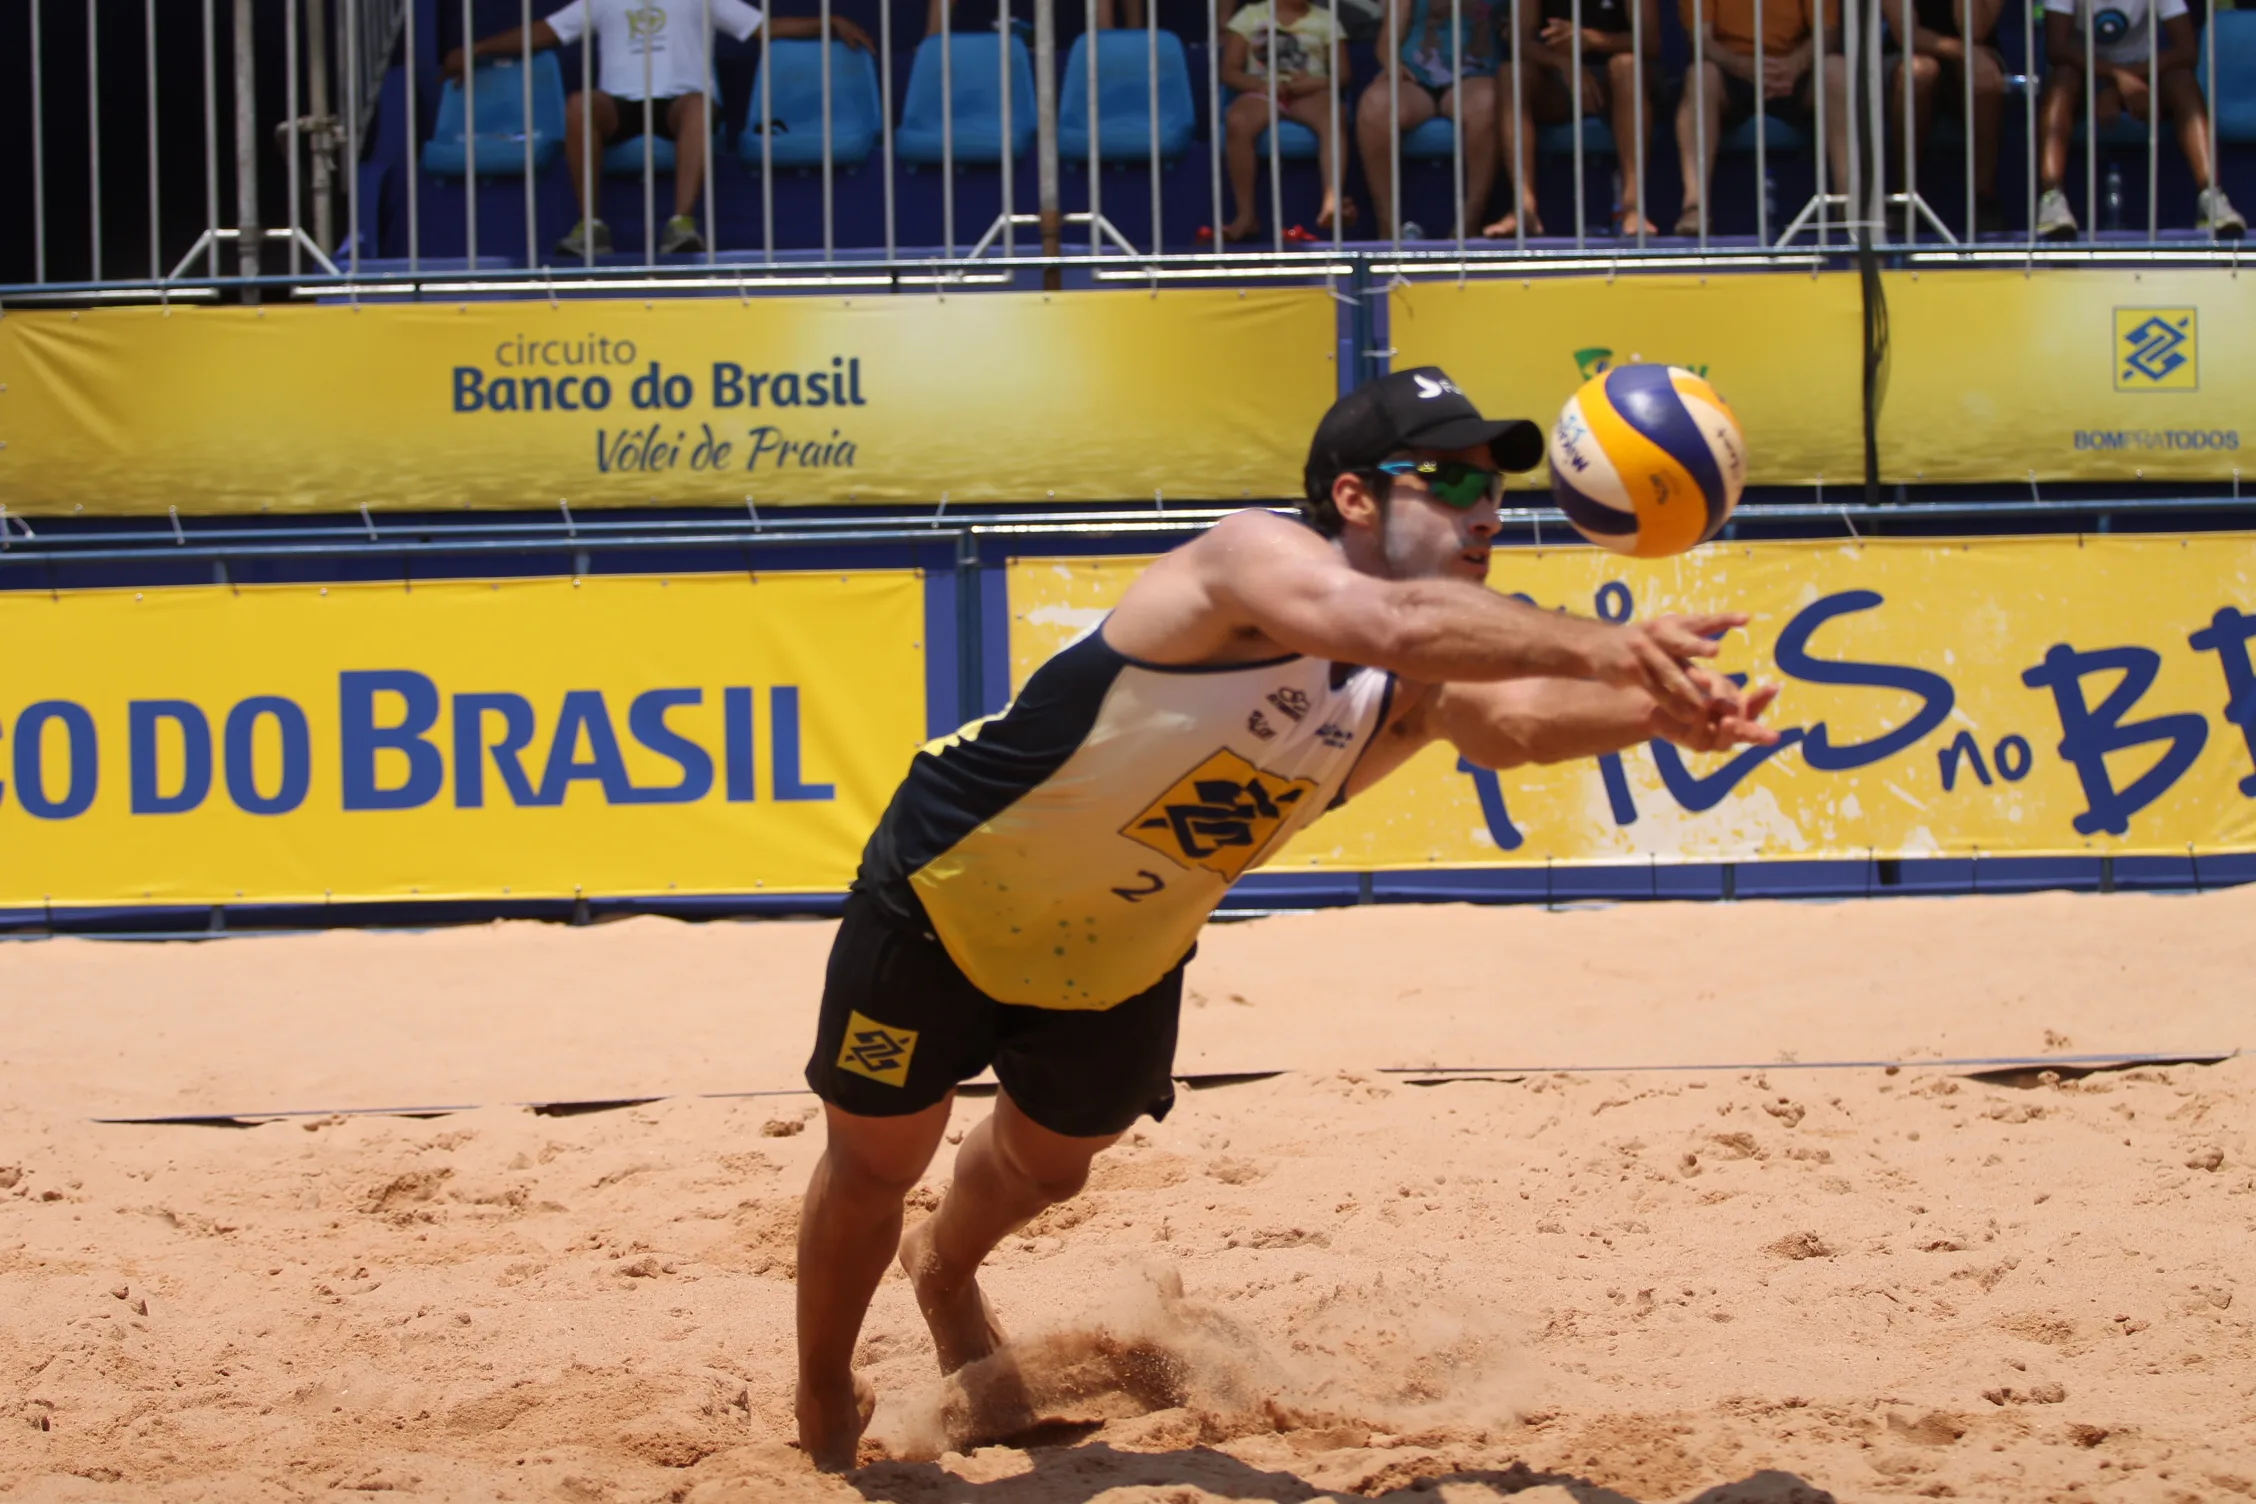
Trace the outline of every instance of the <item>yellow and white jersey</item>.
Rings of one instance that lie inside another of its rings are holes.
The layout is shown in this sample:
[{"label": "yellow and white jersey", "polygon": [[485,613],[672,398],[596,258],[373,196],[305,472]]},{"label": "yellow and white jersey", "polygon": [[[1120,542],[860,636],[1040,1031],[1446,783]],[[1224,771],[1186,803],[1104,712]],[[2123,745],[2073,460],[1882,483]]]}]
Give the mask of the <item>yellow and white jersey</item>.
[{"label": "yellow and white jersey", "polygon": [[1171,667],[1130,660],[1107,644],[1100,623],[1041,667],[1008,708],[920,751],[866,848],[855,886],[898,924],[932,931],[974,985],[1001,1002],[1057,1009],[1106,1009],[1145,990],[1186,957],[1203,923],[1234,882],[1333,804],[1388,712],[1394,680],[1383,671],[1297,656],[1221,666]]}]

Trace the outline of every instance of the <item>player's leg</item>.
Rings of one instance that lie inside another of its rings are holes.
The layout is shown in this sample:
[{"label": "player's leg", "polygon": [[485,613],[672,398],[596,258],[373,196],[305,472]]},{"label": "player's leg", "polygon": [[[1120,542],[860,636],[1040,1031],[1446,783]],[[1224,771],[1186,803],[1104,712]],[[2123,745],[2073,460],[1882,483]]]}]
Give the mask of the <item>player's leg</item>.
[{"label": "player's leg", "polygon": [[938,1210],[898,1241],[899,1255],[933,1336],[941,1370],[947,1374],[987,1356],[1002,1344],[1003,1336],[975,1278],[981,1262],[1006,1237],[1051,1206],[1074,1197],[1085,1186],[1093,1157],[1121,1137],[1118,1132],[1086,1137],[1055,1133],[1030,1118],[1006,1092],[999,1092],[995,1111],[967,1133],[958,1154],[949,1188]]},{"label": "player's leg", "polygon": [[875,1395],[852,1371],[852,1358],[868,1305],[900,1242],[904,1199],[928,1166],[948,1122],[953,1095],[923,1110],[901,1117],[862,1117],[826,1103],[827,1144],[803,1199],[796,1274],[798,1367],[796,1410],[802,1447],[819,1469],[850,1468]]}]

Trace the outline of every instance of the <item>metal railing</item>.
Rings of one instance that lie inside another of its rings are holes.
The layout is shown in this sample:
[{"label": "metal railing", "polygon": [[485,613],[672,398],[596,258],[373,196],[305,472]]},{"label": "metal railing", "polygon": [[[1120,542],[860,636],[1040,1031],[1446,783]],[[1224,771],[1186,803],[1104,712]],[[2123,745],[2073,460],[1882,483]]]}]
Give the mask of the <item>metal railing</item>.
[{"label": "metal railing", "polygon": [[[1456,0],[1391,0],[1371,54],[1349,46],[1334,22],[1283,32],[1269,1],[1204,0],[1206,134],[1167,159],[1162,122],[1191,103],[1190,49],[1145,7],[1141,111],[1103,93],[1098,0],[1082,4],[1085,99],[1061,100],[1056,0],[1030,0],[1037,212],[1019,209],[1016,88],[1028,62],[1012,0],[999,0],[995,45],[992,102],[959,121],[959,75],[974,64],[944,0],[912,66],[908,121],[896,116],[900,27],[887,0],[868,40],[827,1],[759,26],[746,152],[725,152],[713,102],[681,113],[700,181],[664,184],[654,134],[622,124],[607,144],[599,120],[599,65],[625,122],[659,89],[649,37],[631,62],[597,57],[600,11],[624,0],[577,0],[580,56],[567,144],[577,142],[577,174],[546,173],[534,55],[558,35],[522,0],[514,31],[475,38],[470,0],[459,4],[464,39],[487,44],[458,82],[462,165],[442,173],[423,163],[427,73],[440,59],[410,0],[231,0],[232,84],[222,88],[213,0],[201,0],[201,59],[160,50],[156,0],[85,0],[84,229],[49,214],[64,133],[51,0],[19,0],[31,52],[29,204],[0,208],[29,250],[0,296],[16,302],[78,297],[369,296],[538,285],[546,294],[684,285],[718,288],[1008,284],[1034,272],[1115,279],[1340,277],[1350,256],[1384,278],[1519,266],[1747,265],[1876,250],[1921,261],[2230,261],[2238,241],[2164,224],[2162,21],[2146,12],[2145,226],[2122,224],[2121,165],[2100,125],[2102,48],[2137,51],[2134,39],[2100,36],[2093,1],[2041,40],[2035,0],[2020,0],[2021,73],[2007,70],[1996,29],[1969,39],[1928,30],[1912,0],[1835,0],[1785,58],[1773,56],[1765,10],[1798,0],[1753,0],[1751,33],[1730,35],[1721,0],[1684,0],[1686,77],[1680,105],[1663,109],[1661,8],[1630,0],[1626,32],[1599,31],[1576,0],[1563,20],[1539,21],[1539,0]],[[203,222],[185,255],[167,254],[159,119],[184,90],[200,101]],[[605,253],[586,229],[576,255],[543,243],[567,196],[583,221],[602,217],[605,145],[639,134],[640,244]],[[779,185],[777,68],[813,67],[820,192]],[[132,143],[105,106],[103,41],[123,34],[119,17],[140,21],[147,141]],[[865,85],[838,77],[834,38],[875,50],[877,131],[869,162],[850,161],[836,138],[841,101]],[[147,269],[122,267],[102,218],[134,167],[147,176]],[[2023,102],[2023,225],[2000,232],[1996,193],[2005,100]],[[1421,233],[1405,219],[1416,158],[1446,162],[1448,233]],[[1654,215],[1654,146],[1671,116],[1690,184],[1666,233]],[[714,0],[654,0],[633,14],[693,27],[703,76],[717,79]],[[1067,210],[1060,178],[1060,110],[1086,115],[1085,207]],[[2081,111],[2083,218],[2064,225],[2039,190],[2066,189],[2070,105]],[[2199,92],[2208,105],[2197,188],[2218,188],[2217,46],[2206,46]],[[477,94],[510,81],[521,99],[516,129],[480,140]],[[1107,212],[1107,185],[1142,159],[1142,225]],[[1591,228],[1592,158],[1613,158],[1615,223]],[[695,225],[695,253],[665,252],[661,189]],[[1947,79],[1959,121],[1957,151],[1939,151],[1922,121],[1942,107]],[[938,167],[938,215],[906,208],[906,174]],[[1377,225],[1349,240],[1352,154]],[[1538,233],[1533,216],[1562,195],[1572,203],[1568,233]],[[1783,215],[1773,195],[1807,163],[1808,201]],[[811,64],[774,45],[784,26],[822,41]],[[279,56],[283,98],[259,95],[260,48]],[[1316,234],[1301,226],[1311,189],[1335,208]],[[1953,165],[1962,191],[1938,206],[1935,168]],[[1547,157],[1566,162],[1570,192],[1540,183]],[[1512,224],[1486,223],[1493,184],[1509,199]],[[1315,136],[1314,182],[1287,161]],[[395,68],[404,121],[380,108]],[[1352,59],[1376,55],[1379,77],[1350,78]],[[233,98],[232,142],[219,129],[223,93]],[[1183,229],[1203,209],[1209,222],[1195,241]],[[1530,139],[1564,124],[1565,146]]]}]

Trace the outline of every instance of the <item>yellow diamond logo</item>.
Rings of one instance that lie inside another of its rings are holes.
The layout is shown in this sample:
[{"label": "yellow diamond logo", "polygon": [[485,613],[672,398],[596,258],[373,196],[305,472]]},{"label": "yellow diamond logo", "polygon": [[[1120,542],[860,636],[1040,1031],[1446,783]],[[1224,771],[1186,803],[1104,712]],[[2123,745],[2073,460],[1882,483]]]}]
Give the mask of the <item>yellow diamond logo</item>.
[{"label": "yellow diamond logo", "polygon": [[1187,868],[1203,868],[1234,881],[1265,850],[1283,824],[1317,793],[1314,781],[1288,779],[1267,773],[1228,749],[1222,749],[1185,774],[1122,830],[1122,834]]},{"label": "yellow diamond logo", "polygon": [[2146,308],[2114,308],[2115,389],[2127,391],[2192,391],[2198,389],[2197,309],[2190,307]]},{"label": "yellow diamond logo", "polygon": [[888,1027],[868,1018],[857,1011],[850,1011],[844,1043],[836,1064],[842,1069],[894,1087],[904,1086],[918,1036],[918,1031]]}]

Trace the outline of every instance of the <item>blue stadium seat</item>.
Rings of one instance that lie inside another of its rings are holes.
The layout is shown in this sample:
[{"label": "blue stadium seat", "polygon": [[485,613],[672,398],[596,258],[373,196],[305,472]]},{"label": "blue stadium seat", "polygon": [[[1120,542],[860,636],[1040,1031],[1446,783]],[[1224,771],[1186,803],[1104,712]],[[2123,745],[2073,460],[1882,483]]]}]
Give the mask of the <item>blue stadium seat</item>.
[{"label": "blue stadium seat", "polygon": [[[1449,118],[1435,114],[1402,138],[1400,153],[1404,160],[1449,159],[1453,156],[1455,135],[1453,123]],[[1384,87],[1383,82],[1373,87]]]},{"label": "blue stadium seat", "polygon": [[[643,170],[644,150],[640,134],[612,141],[601,158],[602,171],[609,176],[639,176]],[[653,138],[649,145],[652,175],[672,173],[676,164],[675,146],[672,141],[662,138]],[[725,110],[716,73],[708,95],[708,123],[715,136],[719,135],[725,120]],[[672,100],[660,101],[661,108],[670,107]],[[622,112],[629,102],[621,100]]]},{"label": "blue stadium seat", "polygon": [[1754,116],[1725,131],[1718,147],[1720,154],[1754,153],[1758,123],[1763,131],[1766,152],[1799,152],[1808,149],[1809,137],[1799,126],[1767,114]]},{"label": "blue stadium seat", "polygon": [[[943,45],[953,93],[952,130],[954,162],[998,164],[1004,157],[1001,122],[1003,80],[998,76],[998,47],[993,35],[960,32],[926,37],[917,49],[896,141],[897,156],[909,164],[940,164],[943,159]],[[1008,43],[1011,122],[1010,155],[1015,159],[1030,152],[1037,126],[1032,62],[1025,44],[1014,34]]]},{"label": "blue stadium seat", "polygon": [[[1147,162],[1151,159],[1152,107],[1151,34],[1137,28],[1097,31],[1097,144],[1102,161]],[[1159,157],[1167,162],[1181,155],[1191,140],[1196,122],[1183,41],[1171,31],[1156,32]],[[1058,148],[1062,160],[1086,162],[1090,148],[1089,107],[1089,34],[1085,32],[1071,45],[1059,101]]]},{"label": "blue stadium seat", "polygon": [[[520,176],[525,168],[524,71],[518,58],[500,58],[477,66],[475,82],[477,172],[480,177]],[[565,126],[565,97],[560,66],[553,50],[534,55],[531,72],[533,113],[532,156],[536,173],[561,150]],[[466,173],[470,153],[465,124],[465,96],[459,80],[448,80],[441,91],[434,134],[422,147],[422,169],[435,175],[460,177]]]},{"label": "blue stadium seat", "polygon": [[737,144],[740,155],[756,169],[762,160],[761,117],[764,109],[774,127],[768,150],[776,168],[819,168],[823,159],[822,118],[822,46],[830,47],[831,87],[831,161],[838,167],[853,167],[864,161],[875,147],[882,131],[882,103],[875,60],[869,54],[837,41],[798,40],[771,41],[772,81],[755,74],[746,124]]},{"label": "blue stadium seat", "polygon": [[[1583,150],[1588,155],[1610,156],[1616,154],[1616,144],[1610,124],[1602,118],[1587,115],[1579,122]],[[1575,148],[1576,130],[1574,124],[1563,123],[1542,127],[1538,129],[1537,150],[1541,156],[1572,156]]]},{"label": "blue stadium seat", "polygon": [[2210,25],[2204,32],[2196,75],[2206,88],[2209,72],[2208,48],[2217,47],[2216,70],[2219,98],[2210,102],[2219,139],[2226,142],[2256,142],[2256,10],[2212,11]]},{"label": "blue stadium seat", "polygon": [[[1318,156],[1318,139],[1314,131],[1298,121],[1287,119],[1282,124],[1281,160],[1286,161],[1315,160]],[[1258,159],[1265,160],[1270,153],[1272,131],[1265,128],[1256,140],[1255,149]],[[1342,100],[1342,131],[1352,131],[1353,100]],[[1226,116],[1229,107],[1239,96],[1236,91],[1225,89],[1222,94],[1221,106]]]}]

